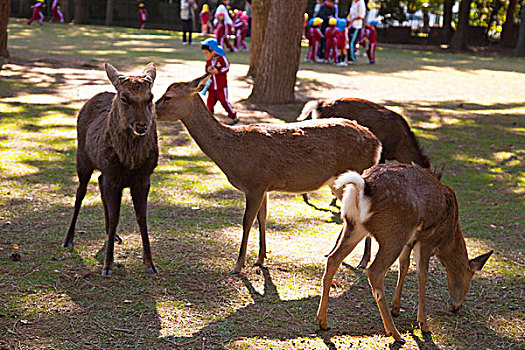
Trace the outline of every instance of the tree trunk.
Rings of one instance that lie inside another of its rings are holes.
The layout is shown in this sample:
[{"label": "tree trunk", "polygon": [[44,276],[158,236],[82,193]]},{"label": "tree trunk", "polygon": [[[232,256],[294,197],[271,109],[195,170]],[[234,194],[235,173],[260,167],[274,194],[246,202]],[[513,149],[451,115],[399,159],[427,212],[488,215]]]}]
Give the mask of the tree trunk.
[{"label": "tree trunk", "polygon": [[519,32],[517,44],[516,48],[515,53],[516,56],[525,57],[525,4],[522,4],[521,9],[521,23],[519,28]]},{"label": "tree trunk", "polygon": [[26,18],[30,18],[32,14],[32,11],[31,6],[33,2],[30,0],[20,0],[19,5],[19,15],[22,17]]},{"label": "tree trunk", "polygon": [[509,3],[506,14],[506,18],[502,29],[501,44],[504,46],[510,47],[514,45],[514,36],[513,38],[515,24],[514,19],[514,13],[517,4],[517,0],[510,0]]},{"label": "tree trunk", "polygon": [[8,35],[7,30],[9,18],[10,17],[11,1],[9,0],[5,0],[0,2],[0,69],[4,62],[9,57],[9,53],[7,49],[7,45]]},{"label": "tree trunk", "polygon": [[74,20],[73,20],[75,24],[84,24],[88,22],[87,0],[74,0]]},{"label": "tree trunk", "polygon": [[107,26],[111,26],[113,23],[113,14],[114,4],[114,0],[107,0],[106,8],[106,12],[105,25]]},{"label": "tree trunk", "polygon": [[290,103],[295,100],[294,92],[297,72],[299,68],[302,28],[307,0],[272,0],[264,41],[253,89],[249,99],[253,102],[271,104]]},{"label": "tree trunk", "polygon": [[455,1],[456,0],[444,0],[443,17],[443,34],[442,41],[447,43],[450,42],[452,30],[452,25],[451,27],[452,22],[453,8]]},{"label": "tree trunk", "polygon": [[250,50],[249,69],[247,75],[255,78],[263,45],[268,17],[270,10],[272,0],[254,0],[252,3],[252,19],[251,42]]},{"label": "tree trunk", "polygon": [[472,0],[461,0],[459,10],[458,17],[458,21],[457,28],[452,38],[450,45],[451,49],[462,50],[466,50],[467,48],[468,33],[469,27],[469,18],[471,7]]}]

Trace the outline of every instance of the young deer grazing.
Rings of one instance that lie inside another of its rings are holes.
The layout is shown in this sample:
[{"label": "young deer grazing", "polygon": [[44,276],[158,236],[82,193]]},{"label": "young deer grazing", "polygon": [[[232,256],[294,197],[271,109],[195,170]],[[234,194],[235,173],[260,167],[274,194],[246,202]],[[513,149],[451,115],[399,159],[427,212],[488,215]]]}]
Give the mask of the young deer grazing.
[{"label": "young deer grazing", "polygon": [[399,342],[404,342],[395,326],[387,305],[384,290],[384,278],[390,266],[399,258],[399,273],[397,286],[392,303],[392,315],[399,315],[402,284],[409,267],[411,250],[414,250],[419,282],[419,291],[417,321],[423,333],[429,333],[425,303],[425,288],[430,257],[435,254],[446,269],[451,309],[455,311],[459,310],[470,287],[471,280],[475,272],[480,270],[491,255],[492,251],[468,261],[466,246],[458,219],[458,207],[454,191],[450,187],[443,184],[428,170],[415,165],[399,164],[381,164],[363,172],[362,176],[354,172],[348,172],[336,179],[336,186],[344,187],[341,216],[344,222],[343,234],[336,248],[328,258],[322,284],[322,294],[316,320],[322,329],[327,329],[327,310],[329,293],[333,277],[342,262],[366,235],[371,235],[379,242],[379,250],[368,271],[368,278],[382,318],[386,332]]},{"label": "young deer grazing", "polygon": [[119,239],[116,233],[119,217],[123,188],[130,187],[132,199],[143,242],[143,260],[148,273],[156,273],[157,271],[153,263],[147,229],[147,198],[150,186],[150,176],[157,164],[159,153],[157,140],[156,119],[151,90],[156,74],[156,69],[154,63],[149,63],[144,69],[141,76],[122,76],[111,64],[106,64],[105,68],[109,79],[116,89],[117,93],[104,92],[96,95],[87,102],[79,112],[77,123],[78,148],[77,153],[77,170],[79,181],[76,197],[73,217],[62,247],[72,247],[76,222],[82,201],[86,193],[88,183],[94,170],[99,170],[101,174],[98,179],[105,214],[106,230],[108,238],[105,260],[102,275],[112,275],[115,239]]},{"label": "young deer grazing", "polygon": [[367,129],[345,119],[333,119],[286,124],[259,124],[231,127],[218,122],[206,107],[198,93],[205,85],[208,74],[188,83],[173,83],[156,103],[158,120],[171,121],[181,120],[203,152],[211,158],[225,174],[232,185],[244,193],[246,198],[246,205],[243,221],[243,234],[239,257],[231,274],[239,273],[244,266],[249,233],[256,215],[259,223],[260,243],[257,265],[262,265],[266,256],[266,243],[265,238],[267,207],[267,191],[280,191],[300,193],[314,190],[326,184],[331,184],[336,177],[348,170],[362,171],[378,163],[381,150],[380,141]]},{"label": "young deer grazing", "polygon": [[[410,128],[406,120],[399,114],[383,106],[364,99],[354,98],[342,98],[334,100],[317,100],[306,103],[300,115],[297,119],[299,121],[307,119],[310,115],[312,119],[339,117],[356,121],[361,125],[366,127],[378,137],[382,144],[382,151],[381,158],[379,163],[383,163],[387,160],[395,160],[401,163],[417,164],[424,168],[430,168],[431,164],[429,159],[422,150],[416,137]],[[363,258],[359,264],[359,268],[366,268],[370,260],[371,254],[371,241],[368,236],[365,241],[365,246]],[[307,202],[307,197],[304,193],[303,197]]]}]

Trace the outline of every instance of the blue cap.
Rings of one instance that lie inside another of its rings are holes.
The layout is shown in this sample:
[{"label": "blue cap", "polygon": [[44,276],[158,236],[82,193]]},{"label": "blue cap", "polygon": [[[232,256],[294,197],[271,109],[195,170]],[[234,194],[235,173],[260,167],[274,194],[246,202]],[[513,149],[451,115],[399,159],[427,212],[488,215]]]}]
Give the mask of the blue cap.
[{"label": "blue cap", "polygon": [[201,42],[201,45],[205,45],[209,47],[210,47],[210,49],[220,56],[224,56],[226,55],[224,50],[222,46],[220,46],[217,40],[213,38],[209,38]]},{"label": "blue cap", "polygon": [[368,23],[371,25],[377,25],[378,23],[378,21],[377,20],[373,20]]},{"label": "blue cap", "polygon": [[310,27],[314,24],[313,23],[314,18],[310,18],[308,22],[308,26]]},{"label": "blue cap", "polygon": [[345,28],[347,23],[347,20],[343,18],[338,18],[337,21],[336,27],[338,31],[343,32]]}]

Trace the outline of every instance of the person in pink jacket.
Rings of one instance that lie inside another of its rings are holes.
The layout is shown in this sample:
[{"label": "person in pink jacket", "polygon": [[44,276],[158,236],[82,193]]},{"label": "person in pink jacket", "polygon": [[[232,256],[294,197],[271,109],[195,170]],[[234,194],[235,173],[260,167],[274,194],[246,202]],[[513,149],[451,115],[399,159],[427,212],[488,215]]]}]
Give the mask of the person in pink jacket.
[{"label": "person in pink jacket", "polygon": [[332,16],[329,20],[329,26],[325,29],[326,45],[325,55],[324,59],[326,62],[337,63],[337,28],[336,30],[337,19]]},{"label": "person in pink jacket", "polygon": [[147,18],[147,11],[144,4],[143,2],[139,3],[138,15],[139,19],[139,29],[144,29],[145,27],[146,22]]}]

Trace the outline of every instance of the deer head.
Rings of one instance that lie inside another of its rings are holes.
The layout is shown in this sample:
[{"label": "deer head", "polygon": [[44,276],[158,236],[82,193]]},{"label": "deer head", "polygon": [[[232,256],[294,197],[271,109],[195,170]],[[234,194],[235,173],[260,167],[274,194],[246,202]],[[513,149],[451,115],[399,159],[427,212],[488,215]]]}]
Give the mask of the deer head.
[{"label": "deer head", "polygon": [[141,76],[126,76],[121,74],[110,64],[106,63],[105,68],[109,79],[117,91],[117,93],[112,108],[120,118],[119,123],[123,130],[130,129],[133,134],[140,137],[146,135],[155,119],[155,110],[152,102],[153,98],[151,91],[152,86],[156,76],[156,67],[152,61],[144,69]]},{"label": "deer head", "polygon": [[165,121],[175,121],[189,116],[195,109],[195,97],[205,86],[211,74],[206,74],[190,82],[172,83],[164,94],[156,103],[157,119]]},{"label": "deer head", "polygon": [[460,310],[464,300],[470,288],[472,279],[475,273],[481,270],[493,252],[492,250],[489,252],[481,255],[468,261],[468,265],[466,269],[461,269],[456,266],[447,269],[447,282],[450,299],[450,306],[452,311],[456,312]]}]

